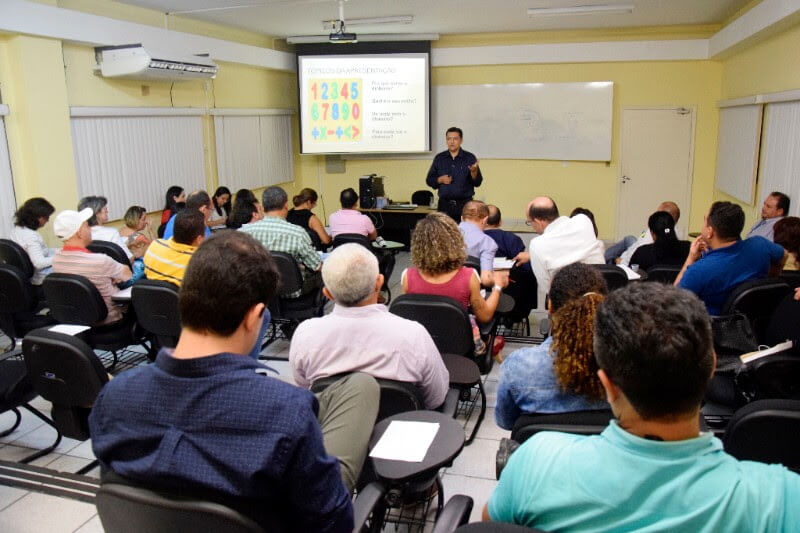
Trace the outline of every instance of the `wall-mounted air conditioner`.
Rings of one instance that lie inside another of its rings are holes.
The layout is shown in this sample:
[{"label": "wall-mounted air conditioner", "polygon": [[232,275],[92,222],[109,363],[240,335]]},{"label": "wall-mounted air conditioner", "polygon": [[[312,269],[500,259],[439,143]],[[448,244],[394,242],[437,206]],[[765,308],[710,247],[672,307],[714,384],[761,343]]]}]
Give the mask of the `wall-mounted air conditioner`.
[{"label": "wall-mounted air conditioner", "polygon": [[218,70],[218,66],[208,57],[191,55],[185,56],[169,53],[162,53],[147,49],[140,44],[95,47],[97,65],[95,69],[104,77],[150,80],[175,81],[193,79],[205,79],[214,78]]}]

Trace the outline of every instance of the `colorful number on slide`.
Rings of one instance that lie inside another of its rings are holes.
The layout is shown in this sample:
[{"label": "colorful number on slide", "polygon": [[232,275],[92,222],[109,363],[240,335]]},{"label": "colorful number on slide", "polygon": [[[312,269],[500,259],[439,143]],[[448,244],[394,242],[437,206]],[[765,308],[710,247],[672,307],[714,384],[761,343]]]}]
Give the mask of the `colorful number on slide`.
[{"label": "colorful number on slide", "polygon": [[320,142],[357,142],[361,140],[362,134],[362,79],[325,79],[319,78],[311,81],[308,90],[309,113],[312,125],[311,134],[314,140]]}]

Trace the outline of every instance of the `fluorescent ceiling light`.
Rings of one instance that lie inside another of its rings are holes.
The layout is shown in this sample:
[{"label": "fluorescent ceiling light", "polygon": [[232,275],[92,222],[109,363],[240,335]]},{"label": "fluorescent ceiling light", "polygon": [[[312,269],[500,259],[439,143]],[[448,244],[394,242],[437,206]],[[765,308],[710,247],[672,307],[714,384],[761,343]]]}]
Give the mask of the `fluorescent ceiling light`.
[{"label": "fluorescent ceiling light", "polygon": [[632,13],[634,8],[634,4],[610,4],[608,5],[586,5],[562,7],[529,8],[527,11],[528,17],[557,16],[567,16],[597,14],[623,14]]},{"label": "fluorescent ceiling light", "polygon": [[[347,27],[356,26],[379,25],[394,24],[412,24],[414,17],[411,15],[404,15],[400,16],[393,16],[365,18],[346,19],[345,24]],[[331,19],[322,21],[323,30],[327,30],[341,22],[339,20]]]}]

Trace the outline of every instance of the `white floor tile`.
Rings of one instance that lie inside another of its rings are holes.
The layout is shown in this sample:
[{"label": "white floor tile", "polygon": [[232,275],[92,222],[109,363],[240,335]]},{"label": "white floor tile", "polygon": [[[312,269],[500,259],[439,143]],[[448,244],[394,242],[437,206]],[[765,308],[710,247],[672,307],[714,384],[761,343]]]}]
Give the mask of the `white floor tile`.
[{"label": "white floor tile", "polygon": [[[79,457],[76,457],[68,455],[63,455],[58,458],[47,465],[47,468],[61,472],[75,473],[80,469],[89,464],[91,460]],[[85,475],[92,477],[99,478],[100,474],[100,469],[98,465]]]},{"label": "white floor tile", "polygon": [[[475,438],[498,441],[503,438],[508,438],[510,435],[510,431],[501,428],[496,424],[494,416],[494,408],[487,408],[485,416],[476,436]],[[467,426],[467,435],[471,432],[474,422],[477,418],[477,413],[478,409],[476,408]]]},{"label": "white floor tile", "polygon": [[473,498],[473,508],[469,522],[477,522],[481,520],[481,515],[483,507],[488,501],[489,497],[497,484],[496,480],[483,479],[445,473],[442,479],[444,487],[445,502],[455,494],[463,494]]},{"label": "white floor tile", "polygon": [[91,444],[91,440],[87,440],[82,442],[76,447],[69,451],[68,455],[76,457],[85,459],[94,460],[95,456],[92,450]]},{"label": "white floor tile", "polygon": [[[0,460],[15,462],[17,462],[24,458],[33,454],[39,450],[36,449],[12,445],[8,444],[0,448]],[[51,453],[34,461],[32,464],[39,466],[44,466],[61,455],[56,453]]]},{"label": "white floor tile", "polygon": [[477,437],[469,446],[465,446],[458,457],[455,460],[452,466],[447,468],[447,473],[481,478],[491,480],[495,479],[495,458],[498,447],[498,442],[494,440],[478,439]]},{"label": "white floor tile", "polygon": [[9,487],[4,485],[0,485],[0,511],[1,511],[15,502],[27,494],[28,491],[14,487]]},{"label": "white floor tile", "polygon": [[[49,446],[54,442],[56,435],[55,429],[45,424],[41,424],[38,428],[23,435],[11,443],[16,446],[22,446],[37,449],[43,449]],[[63,437],[59,445],[54,451],[58,453],[66,453],[73,449],[81,443],[81,441]]]},{"label": "white floor tile", "polygon": [[102,524],[98,515],[96,515],[88,521],[73,533],[104,533],[104,528],[103,530]]},{"label": "white floor tile", "polygon": [[0,531],[18,533],[71,533],[84,524],[97,513],[94,505],[69,499],[31,492],[0,512]]},{"label": "white floor tile", "polygon": [[[11,442],[38,428],[45,423],[34,415],[23,408],[20,411],[22,415],[20,426],[16,428],[14,432],[0,439],[0,443],[6,443]],[[9,428],[14,424],[15,416],[13,412],[8,411],[0,415],[0,430],[4,430]]]}]

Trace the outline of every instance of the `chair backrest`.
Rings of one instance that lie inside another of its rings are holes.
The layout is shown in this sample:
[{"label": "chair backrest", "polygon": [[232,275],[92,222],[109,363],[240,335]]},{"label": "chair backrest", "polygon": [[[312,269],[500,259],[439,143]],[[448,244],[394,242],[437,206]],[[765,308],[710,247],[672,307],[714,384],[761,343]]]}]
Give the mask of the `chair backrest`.
[{"label": "chair backrest", "polygon": [[34,297],[31,285],[28,279],[22,270],[11,264],[0,264],[0,313],[16,313],[33,309],[37,303]]},{"label": "chair backrest", "polygon": [[426,328],[440,352],[466,356],[472,358],[474,354],[474,343],[470,321],[467,311],[457,302],[451,298],[443,296],[419,294],[404,294],[394,299],[389,308],[390,312],[407,319],[419,322]]},{"label": "chair backrest", "polygon": [[[376,423],[390,416],[404,412],[424,409],[424,400],[421,389],[412,383],[380,378],[375,378],[380,387],[380,403]],[[337,381],[343,378],[348,374],[338,374],[316,380],[311,387],[312,392],[318,393]]]},{"label": "chair backrest", "polygon": [[626,286],[628,282],[627,275],[623,269],[615,265],[595,264],[590,265],[599,271],[603,276],[607,284],[609,292],[610,291]]},{"label": "chair backrest", "polygon": [[463,525],[454,530],[454,533],[543,533],[542,530],[536,529],[514,524],[498,522],[477,522]]},{"label": "chair backrest", "polygon": [[66,436],[82,440],[89,438],[87,422],[89,410],[103,386],[108,380],[108,376],[102,364],[92,349],[80,338],[70,335],[49,331],[49,327],[30,331],[23,339],[22,350],[28,374],[36,391],[44,398],[53,403],[52,418],[57,428]]},{"label": "chair backrest", "polygon": [[52,316],[57,322],[90,326],[98,323],[105,319],[108,313],[107,307],[95,285],[85,277],[79,275],[62,273],[52,273],[43,280],[43,288],[46,300]]},{"label": "chair backrest", "polygon": [[473,256],[467,256],[464,266],[471,268],[476,271],[476,272],[480,278],[481,271],[480,258]]},{"label": "chair backrest", "polygon": [[128,266],[132,265],[127,255],[121,247],[115,243],[109,241],[99,240],[93,240],[87,247],[91,252],[100,253],[107,255],[119,263]]},{"label": "chair backrest", "polygon": [[747,281],[736,286],[728,297],[721,310],[722,315],[741,313],[747,316],[753,328],[756,338],[760,342],[764,341],[768,323],[776,307],[790,291],[789,285],[780,279],[774,278],[767,278]]},{"label": "chair backrest", "polygon": [[374,253],[374,251],[371,245],[369,238],[361,234],[349,233],[342,234],[339,234],[334,237],[330,246],[334,249],[343,244],[352,243],[360,244]]},{"label": "chair backrest", "polygon": [[766,344],[772,346],[786,340],[794,340],[793,352],[800,355],[800,301],[795,300],[791,291],[776,306],[767,326],[764,340]]},{"label": "chair backrest", "polygon": [[520,444],[536,433],[543,431],[558,431],[584,435],[592,435],[601,433],[608,425],[613,416],[612,410],[602,410],[578,411],[553,414],[528,414],[520,416],[515,423],[511,433],[511,438]]},{"label": "chair backrest", "polygon": [[132,286],[132,303],[136,312],[137,322],[147,331],[157,336],[162,346],[167,347],[172,347],[176,345],[181,332],[181,327],[178,298],[179,287],[167,281],[141,279]]},{"label": "chair backrest", "polygon": [[9,239],[0,239],[0,264],[6,264],[14,266],[21,270],[26,279],[29,279],[33,276],[34,268],[26,251],[17,243]]},{"label": "chair backrest", "polygon": [[96,505],[104,530],[119,533],[195,533],[199,531],[211,531],[217,533],[261,533],[265,531],[254,521],[240,512],[219,503],[186,497],[160,490],[153,490],[130,485],[114,483],[102,483],[96,495]]},{"label": "chair backrest", "polygon": [[647,270],[647,276],[646,281],[654,281],[669,284],[673,284],[682,267],[677,265],[655,265]]},{"label": "chair backrest", "polygon": [[787,351],[772,354],[754,361],[749,365],[750,369],[749,375],[752,376],[752,385],[754,385],[754,392],[757,399],[787,399],[800,400],[800,358],[795,347],[794,353]]},{"label": "chair backrest", "polygon": [[758,400],[747,405],[737,411],[729,421],[723,439],[724,450],[740,460],[750,460],[768,463],[780,463],[796,472],[800,472],[800,400]]},{"label": "chair backrest", "polygon": [[411,197],[411,203],[416,204],[420,206],[429,206],[432,201],[434,196],[432,192],[428,190],[418,190],[413,193]]},{"label": "chair backrest", "polygon": [[784,270],[780,275],[779,278],[787,283],[792,289],[800,287],[800,271],[788,271]]},{"label": "chair backrest", "polygon": [[279,281],[277,291],[277,296],[282,297],[302,289],[303,284],[302,275],[296,260],[290,254],[282,252],[270,252],[276,264],[279,274]]}]

